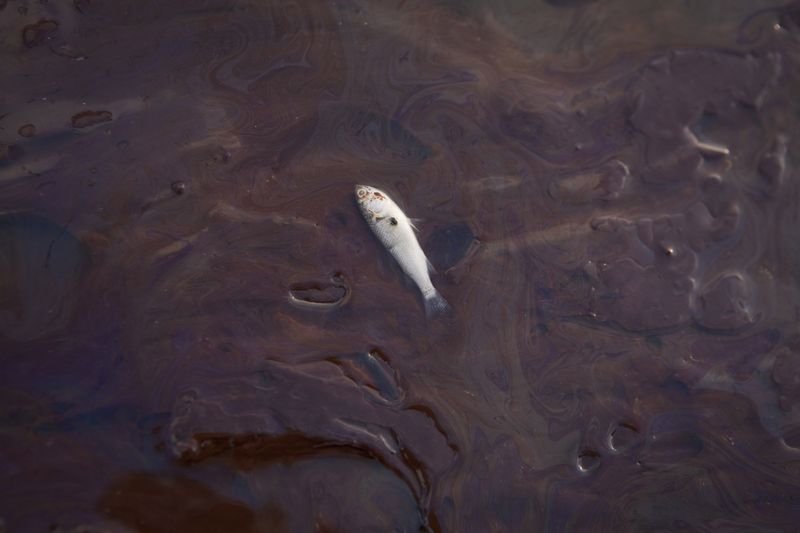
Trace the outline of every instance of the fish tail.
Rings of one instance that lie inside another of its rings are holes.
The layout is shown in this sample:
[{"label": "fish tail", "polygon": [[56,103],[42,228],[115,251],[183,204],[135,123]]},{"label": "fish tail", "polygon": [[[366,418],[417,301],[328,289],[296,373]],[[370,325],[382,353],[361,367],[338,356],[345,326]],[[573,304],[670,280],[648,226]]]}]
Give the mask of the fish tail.
[{"label": "fish tail", "polygon": [[433,292],[433,293],[425,297],[424,301],[426,314],[427,317],[431,318],[438,315],[444,314],[450,310],[450,306],[437,290]]}]

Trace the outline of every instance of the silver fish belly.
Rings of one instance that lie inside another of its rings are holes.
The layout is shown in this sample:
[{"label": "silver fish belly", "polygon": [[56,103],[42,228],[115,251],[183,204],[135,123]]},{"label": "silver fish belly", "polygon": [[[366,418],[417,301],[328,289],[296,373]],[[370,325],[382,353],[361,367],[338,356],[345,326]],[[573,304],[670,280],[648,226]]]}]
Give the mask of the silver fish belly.
[{"label": "silver fish belly", "polygon": [[435,288],[430,279],[431,266],[419,244],[415,234],[413,224],[397,205],[383,192],[373,187],[357,184],[355,188],[357,202],[361,213],[380,242],[384,245],[400,266],[404,273],[412,279],[419,289],[423,297],[427,316],[432,316],[447,311],[449,307],[446,301]]}]

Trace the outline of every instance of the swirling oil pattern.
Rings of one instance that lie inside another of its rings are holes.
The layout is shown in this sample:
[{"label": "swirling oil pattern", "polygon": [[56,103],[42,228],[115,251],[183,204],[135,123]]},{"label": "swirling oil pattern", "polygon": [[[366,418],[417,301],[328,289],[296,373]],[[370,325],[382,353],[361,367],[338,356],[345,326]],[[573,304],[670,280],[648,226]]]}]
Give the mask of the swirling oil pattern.
[{"label": "swirling oil pattern", "polygon": [[[800,531],[800,3],[787,0],[484,0],[0,0],[0,531],[218,532],[283,531]],[[428,319],[419,293],[363,221],[353,198],[358,182],[385,190],[417,224],[420,243],[434,267],[433,282],[453,309]]]}]

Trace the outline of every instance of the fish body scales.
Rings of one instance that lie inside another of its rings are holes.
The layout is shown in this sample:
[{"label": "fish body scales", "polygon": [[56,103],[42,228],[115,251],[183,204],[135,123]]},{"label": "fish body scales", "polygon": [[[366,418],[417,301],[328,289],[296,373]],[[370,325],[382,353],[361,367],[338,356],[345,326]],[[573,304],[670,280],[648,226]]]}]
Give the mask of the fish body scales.
[{"label": "fish body scales", "polygon": [[426,312],[429,316],[441,313],[448,310],[449,306],[430,281],[430,265],[416,237],[412,223],[395,202],[384,192],[370,186],[356,185],[356,198],[360,211],[377,238],[397,262],[405,274],[416,284],[424,299]]}]

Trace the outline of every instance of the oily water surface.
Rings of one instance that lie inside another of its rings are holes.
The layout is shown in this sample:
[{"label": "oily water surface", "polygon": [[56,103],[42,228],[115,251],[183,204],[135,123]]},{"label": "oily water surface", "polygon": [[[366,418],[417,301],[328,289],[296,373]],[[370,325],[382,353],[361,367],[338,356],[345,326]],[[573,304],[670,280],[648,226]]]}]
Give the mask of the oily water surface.
[{"label": "oily water surface", "polygon": [[[0,532],[326,532],[799,531],[800,515],[800,2],[771,0],[0,0]],[[363,221],[353,197],[357,182],[380,188],[417,221],[419,242],[434,267],[433,282],[452,307],[451,313],[427,319],[419,293]]]}]

